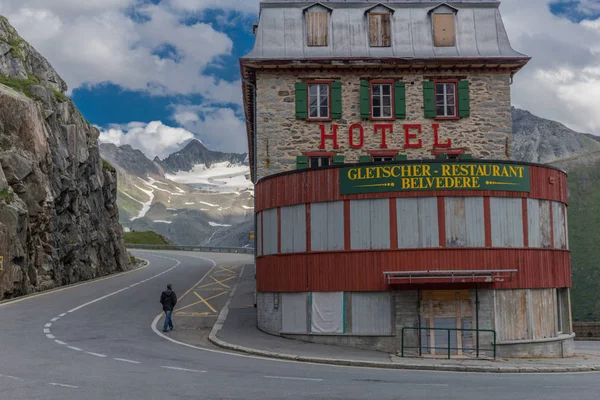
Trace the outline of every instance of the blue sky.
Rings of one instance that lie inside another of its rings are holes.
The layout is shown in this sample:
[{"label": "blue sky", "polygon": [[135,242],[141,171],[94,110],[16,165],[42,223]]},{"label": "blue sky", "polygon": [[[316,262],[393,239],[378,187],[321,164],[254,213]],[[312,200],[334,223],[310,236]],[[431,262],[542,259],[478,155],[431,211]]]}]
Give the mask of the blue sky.
[{"label": "blue sky", "polygon": [[[72,98],[88,120],[101,128],[101,140],[121,145],[128,144],[143,151],[150,157],[164,157],[177,150],[191,138],[199,138],[211,149],[234,152],[247,152],[245,122],[242,107],[238,58],[250,51],[253,44],[252,24],[257,18],[259,0],[0,0],[0,14],[6,15],[22,36],[44,55],[69,85]],[[534,58],[529,65],[516,75],[512,90],[512,104],[542,117],[557,120],[578,131],[600,134],[600,42],[600,0],[503,0],[500,8],[513,48]]]}]

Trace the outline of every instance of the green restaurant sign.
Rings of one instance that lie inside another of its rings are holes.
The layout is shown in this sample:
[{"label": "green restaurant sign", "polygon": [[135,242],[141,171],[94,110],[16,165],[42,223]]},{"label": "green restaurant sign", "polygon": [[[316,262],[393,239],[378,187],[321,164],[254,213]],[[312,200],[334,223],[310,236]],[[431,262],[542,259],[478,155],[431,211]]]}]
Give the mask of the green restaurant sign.
[{"label": "green restaurant sign", "polygon": [[461,162],[459,163],[427,163],[376,165],[348,167],[340,169],[340,189],[342,195],[400,191],[453,190],[496,190],[522,192],[530,192],[530,171],[528,166],[513,164],[491,163],[473,163]]}]

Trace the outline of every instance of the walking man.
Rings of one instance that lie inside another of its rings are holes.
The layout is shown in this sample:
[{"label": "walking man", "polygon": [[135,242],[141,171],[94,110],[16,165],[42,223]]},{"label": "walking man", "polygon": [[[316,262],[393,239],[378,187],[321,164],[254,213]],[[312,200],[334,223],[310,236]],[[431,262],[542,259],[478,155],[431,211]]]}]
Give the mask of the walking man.
[{"label": "walking man", "polygon": [[168,327],[172,332],[173,328],[172,318],[172,312],[174,308],[177,303],[177,298],[175,292],[173,292],[171,284],[167,284],[167,290],[162,292],[160,302],[163,306],[163,310],[165,313],[165,320],[163,328],[163,332],[168,332]]}]

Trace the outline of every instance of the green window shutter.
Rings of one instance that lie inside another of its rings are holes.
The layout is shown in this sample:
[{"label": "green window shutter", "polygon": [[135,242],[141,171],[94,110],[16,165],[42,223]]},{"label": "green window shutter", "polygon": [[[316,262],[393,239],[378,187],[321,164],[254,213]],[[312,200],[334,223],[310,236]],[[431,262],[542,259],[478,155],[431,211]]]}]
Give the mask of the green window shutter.
[{"label": "green window shutter", "polygon": [[473,158],[472,154],[464,154],[460,156],[460,159],[467,160],[472,160]]},{"label": "green window shutter", "polygon": [[424,108],[424,114],[425,118],[436,118],[435,99],[435,93],[434,82],[430,81],[424,81],[423,84]]},{"label": "green window shutter", "polygon": [[406,87],[405,82],[395,82],[395,117],[398,119],[406,119]]},{"label": "green window shutter", "polygon": [[342,119],[342,82],[336,81],[331,83],[332,109],[332,119]]},{"label": "green window shutter", "polygon": [[436,159],[441,160],[446,160],[448,159],[448,155],[446,154],[437,154],[436,157]]},{"label": "green window shutter", "polygon": [[408,160],[408,158],[406,154],[397,154],[395,158],[396,161],[404,161]]},{"label": "green window shutter", "polygon": [[296,169],[306,169],[309,167],[308,163],[309,159],[308,156],[297,156]]},{"label": "green window shutter", "polygon": [[458,83],[458,96],[459,115],[462,119],[470,116],[470,96],[469,81],[463,80]]},{"label": "green window shutter", "polygon": [[360,81],[360,106],[361,118],[366,119],[370,118],[371,113],[370,94],[370,85],[369,81]]},{"label": "green window shutter", "polygon": [[296,106],[296,119],[308,119],[307,92],[307,84],[304,82],[297,82],[295,86]]},{"label": "green window shutter", "polygon": [[337,155],[333,157],[333,165],[343,165],[344,163],[344,159],[345,159],[343,155]]},{"label": "green window shutter", "polygon": [[360,155],[359,161],[360,163],[364,163],[371,162],[372,160],[371,156],[365,155],[361,156]]}]

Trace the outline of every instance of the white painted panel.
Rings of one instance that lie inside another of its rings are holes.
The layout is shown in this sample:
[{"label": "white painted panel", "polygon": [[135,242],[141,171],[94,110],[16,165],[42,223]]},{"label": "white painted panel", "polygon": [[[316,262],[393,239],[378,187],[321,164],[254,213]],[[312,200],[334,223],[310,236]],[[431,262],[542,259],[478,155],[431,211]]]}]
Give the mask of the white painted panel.
[{"label": "white painted panel", "polygon": [[255,241],[257,248],[256,247],[257,252],[257,256],[262,256],[262,228],[261,217],[262,213],[258,212],[257,214],[256,227],[257,225],[255,236]]},{"label": "white painted panel", "polygon": [[522,200],[511,198],[491,198],[490,201],[492,239],[492,247],[524,247],[523,228],[523,223]]},{"label": "white painted panel", "polygon": [[391,247],[390,242],[390,210],[389,205],[390,203],[388,199],[376,199],[374,200],[369,200],[370,204],[370,212],[371,222],[370,226],[371,234],[371,249],[388,249]]},{"label": "white painted panel", "polygon": [[344,250],[344,203],[340,200],[339,202],[319,203],[315,203],[311,204],[311,251]]},{"label": "white painted panel", "polygon": [[294,333],[296,334],[307,333],[308,325],[308,293],[281,293],[282,315],[282,333]]},{"label": "white painted panel", "polygon": [[344,333],[344,292],[316,292],[311,294],[311,333]]},{"label": "white painted panel", "polygon": [[447,246],[451,248],[460,247],[467,247],[467,231],[465,197],[447,197],[445,200],[445,210],[446,236]]},{"label": "white painted panel", "polygon": [[397,218],[398,246],[400,249],[409,248],[418,248],[420,243],[419,238],[419,223],[418,198],[399,198],[396,200],[397,204]]},{"label": "white painted panel", "polygon": [[290,206],[281,208],[281,253],[306,252],[306,207],[303,203],[302,205]]},{"label": "white painted panel", "polygon": [[264,255],[268,255],[277,254],[278,250],[277,213],[277,209],[270,209],[263,212],[263,224],[264,222],[263,231],[264,229],[263,236],[264,243],[263,245],[264,251]]},{"label": "white painted panel", "polygon": [[467,247],[485,247],[485,227],[484,206],[484,202],[483,198],[470,197],[465,199],[467,235]]},{"label": "white painted panel", "polygon": [[418,198],[419,218],[419,229],[420,247],[425,248],[434,248],[440,246],[439,239],[438,207],[437,198],[432,197],[432,198]]},{"label": "white painted panel", "polygon": [[350,201],[351,239],[351,249],[356,250],[367,249],[371,249],[371,219],[370,204],[369,200],[358,200],[354,201]]},{"label": "white painted panel", "polygon": [[351,293],[351,308],[352,334],[377,335],[388,335],[392,333],[391,312],[391,296],[389,292],[371,292],[367,293]]},{"label": "white painted panel", "polygon": [[527,206],[528,222],[529,247],[534,248],[538,248],[542,247],[541,234],[540,207],[539,200],[535,199],[527,199]]},{"label": "white painted panel", "polygon": [[554,248],[565,249],[567,248],[565,226],[565,220],[564,215],[563,204],[558,202],[552,202],[553,223],[554,241]]}]

